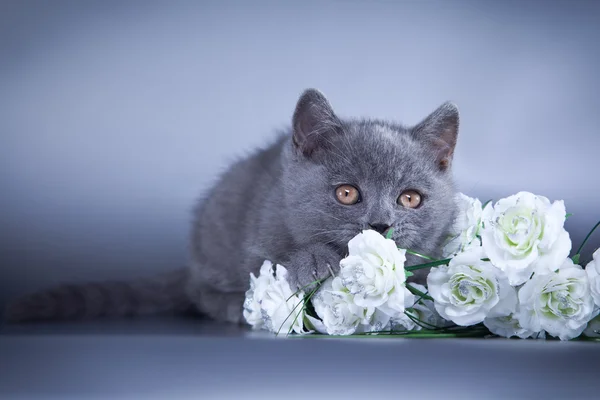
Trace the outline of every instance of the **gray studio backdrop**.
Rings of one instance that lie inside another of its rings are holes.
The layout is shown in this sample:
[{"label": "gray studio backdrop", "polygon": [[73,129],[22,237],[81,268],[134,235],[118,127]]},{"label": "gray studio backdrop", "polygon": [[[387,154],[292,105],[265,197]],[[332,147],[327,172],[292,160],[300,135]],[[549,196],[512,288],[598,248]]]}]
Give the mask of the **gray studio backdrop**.
[{"label": "gray studio backdrop", "polygon": [[[412,125],[447,99],[457,102],[463,119],[454,170],[462,192],[486,199],[525,190],[567,201],[567,209],[575,215],[566,223],[576,244],[600,216],[598,153],[600,149],[599,9],[598,2],[570,1],[331,1],[309,2],[9,2],[0,4],[0,303],[12,296],[58,282],[133,277],[177,267],[185,264],[189,215],[195,199],[231,160],[272,139],[274,130],[288,124],[298,94],[306,87],[317,87],[326,93],[340,115],[392,118]],[[597,235],[590,247],[600,245]]]}]

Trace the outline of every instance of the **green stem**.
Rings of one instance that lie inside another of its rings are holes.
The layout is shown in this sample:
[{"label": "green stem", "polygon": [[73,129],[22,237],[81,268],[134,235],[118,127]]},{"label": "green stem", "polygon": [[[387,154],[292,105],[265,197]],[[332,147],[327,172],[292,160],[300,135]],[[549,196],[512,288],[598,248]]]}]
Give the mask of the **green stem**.
[{"label": "green stem", "polygon": [[489,331],[478,331],[454,333],[428,333],[430,332],[423,333],[420,330],[415,332],[400,333],[398,332],[391,332],[387,335],[381,333],[385,332],[377,332],[377,334],[364,334],[342,335],[326,335],[322,334],[300,335],[296,335],[290,336],[297,338],[355,338],[396,338],[394,337],[405,338],[440,339],[446,338],[477,337],[483,337],[489,335]]},{"label": "green stem", "polygon": [[[450,338],[471,337],[481,337],[486,335],[487,333],[484,334],[476,332],[471,333],[470,331],[466,333],[442,333],[420,334],[415,334],[417,333],[398,335],[407,338]],[[395,336],[393,335],[383,336],[386,337]]]},{"label": "green stem", "polygon": [[310,293],[311,294],[304,299],[302,310],[303,309],[301,312],[297,313],[288,332],[286,336],[290,336],[288,335],[292,332],[294,324],[295,324],[298,318],[298,317],[302,311],[305,311],[306,307],[306,306],[312,297],[316,292],[319,288],[318,286]]},{"label": "green stem", "polygon": [[482,209],[486,209],[484,208],[493,200],[490,200],[492,199],[488,200],[482,205]]},{"label": "green stem", "polygon": [[410,284],[408,283],[407,282],[406,287],[412,294],[419,296],[428,300],[433,300],[434,299],[425,293],[419,290]]},{"label": "green stem", "polygon": [[406,250],[405,249],[406,253],[417,256],[421,258],[433,261],[437,261],[437,259],[427,256],[411,250]]},{"label": "green stem", "polygon": [[[276,334],[278,337],[285,323],[295,312],[299,305],[302,305],[304,308],[304,303],[303,301],[299,301],[288,315],[284,320],[278,330]],[[293,325],[297,319],[297,318],[301,311],[296,315],[296,317],[290,328],[290,331],[293,327]]]},{"label": "green stem", "polygon": [[[444,259],[433,261],[428,263],[420,264],[412,266],[405,267],[406,272],[407,271],[412,271],[427,268],[443,265],[447,265],[452,259],[450,258],[446,258],[448,259]],[[488,258],[483,258],[482,261],[490,261],[490,259]]]},{"label": "green stem", "polygon": [[[292,316],[301,303],[303,310],[306,306],[306,305],[314,293],[318,290],[320,286],[316,285],[318,286],[311,292],[309,297],[303,301],[301,301],[293,308],[291,312],[282,323],[277,332],[275,336],[279,336],[281,330],[286,321]],[[327,277],[320,280],[314,281],[304,286],[290,296],[286,299],[286,303],[295,295],[299,293],[302,289],[314,284],[318,284],[329,278]],[[293,328],[294,323],[296,322],[298,317],[300,313],[296,314],[296,315],[288,333],[289,334]]]},{"label": "green stem", "polygon": [[317,285],[323,282],[330,277],[328,275],[328,277],[318,280],[312,282],[300,288],[286,299],[286,302],[290,300],[293,296],[297,295],[306,288],[307,288],[315,284],[317,284]]},{"label": "green stem", "polygon": [[377,334],[382,334],[386,333],[398,335],[411,334],[437,334],[441,333],[464,334],[468,334],[487,333],[490,331],[484,327],[472,326],[467,327],[444,328],[428,329],[423,329],[418,331],[408,330],[392,330],[372,332],[359,333],[355,333],[350,336],[360,336],[367,335],[371,336]]},{"label": "green stem", "polygon": [[570,340],[575,341],[585,341],[600,342],[600,338],[598,337],[591,337],[583,336],[583,335],[578,337]]},{"label": "green stem", "polygon": [[439,328],[438,327],[434,325],[424,321],[416,317],[405,311],[404,314],[416,324],[425,329],[431,329],[436,330]]},{"label": "green stem", "polygon": [[581,254],[581,252],[584,246],[590,237],[593,233],[600,225],[600,221],[598,221],[598,222],[587,235],[582,243],[578,249],[576,253],[577,254]]},{"label": "green stem", "polygon": [[452,260],[450,259],[441,259],[443,260],[439,260],[428,263],[405,267],[405,270],[410,271],[433,267],[435,266],[446,265]]},{"label": "green stem", "polygon": [[[412,307],[413,307],[420,302],[423,298],[423,296],[421,296],[413,303]],[[427,295],[427,293],[424,294]],[[433,299],[432,300],[433,302]]]}]

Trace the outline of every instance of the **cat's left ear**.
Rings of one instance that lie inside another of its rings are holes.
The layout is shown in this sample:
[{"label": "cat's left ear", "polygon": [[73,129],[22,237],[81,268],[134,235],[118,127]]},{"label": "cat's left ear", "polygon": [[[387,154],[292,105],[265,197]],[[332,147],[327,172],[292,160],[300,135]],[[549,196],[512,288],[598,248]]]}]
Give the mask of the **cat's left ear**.
[{"label": "cat's left ear", "polygon": [[431,147],[436,157],[436,162],[440,170],[444,171],[450,168],[457,140],[459,124],[459,114],[458,107],[454,104],[450,102],[446,102],[412,129],[413,136],[419,140],[424,141]]}]

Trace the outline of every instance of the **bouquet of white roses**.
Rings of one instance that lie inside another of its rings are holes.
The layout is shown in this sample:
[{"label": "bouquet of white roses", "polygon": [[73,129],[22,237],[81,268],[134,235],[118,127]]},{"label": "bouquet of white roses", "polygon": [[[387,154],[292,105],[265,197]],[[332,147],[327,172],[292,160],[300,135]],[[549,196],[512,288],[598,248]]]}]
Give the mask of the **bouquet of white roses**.
[{"label": "bouquet of white roses", "polygon": [[[568,216],[563,201],[550,202],[547,198],[526,191],[483,206],[479,200],[458,193],[457,200],[460,211],[444,249],[444,259],[439,260],[397,247],[394,241],[374,231],[365,230],[348,242],[348,256],[341,261],[339,273],[312,285],[315,289],[293,291],[287,281],[287,271],[284,266],[265,261],[257,278],[252,274],[244,305],[244,318],[256,329],[265,329],[277,334],[374,335],[381,337],[469,337],[497,335],[505,337],[538,338],[555,337],[565,341],[581,336],[600,338],[600,249],[596,251],[584,270],[579,264],[581,249],[599,223],[590,232],[574,256],[570,259],[571,239],[563,224]],[[407,282],[412,270],[431,268],[425,286]],[[428,263],[405,267],[406,252],[426,259]]]}]

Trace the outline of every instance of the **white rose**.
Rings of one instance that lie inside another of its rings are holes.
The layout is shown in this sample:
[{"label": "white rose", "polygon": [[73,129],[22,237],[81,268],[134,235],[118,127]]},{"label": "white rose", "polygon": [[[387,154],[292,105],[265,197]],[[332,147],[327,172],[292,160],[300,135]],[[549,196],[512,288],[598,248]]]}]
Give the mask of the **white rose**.
[{"label": "white rose", "polygon": [[494,334],[508,338],[515,336],[524,339],[531,337],[537,337],[538,332],[536,332],[523,328],[520,324],[515,314],[511,313],[510,315],[501,317],[487,318],[483,321],[484,325]]},{"label": "white rose", "polygon": [[593,260],[588,263],[585,269],[587,275],[590,283],[590,287],[591,295],[594,300],[596,307],[600,307],[600,249],[597,249],[593,254]]},{"label": "white rose", "polygon": [[450,257],[468,249],[472,246],[477,246],[481,245],[479,237],[482,219],[482,204],[478,199],[467,196],[462,193],[458,193],[455,200],[458,207],[458,214],[453,223],[450,233],[450,238],[444,247],[443,252],[443,257]]},{"label": "white rose", "polygon": [[508,315],[514,311],[517,302],[515,289],[511,287],[503,273],[489,262],[481,260],[483,253],[481,248],[474,248],[462,253],[451,260],[448,266],[432,268],[427,278],[427,284],[430,296],[434,299],[435,308],[443,318],[462,326],[470,326],[481,322],[487,317],[495,317]]},{"label": "white rose", "polygon": [[275,280],[272,263],[267,260],[262,263],[258,278],[252,272],[250,275],[250,287],[246,294],[245,301],[243,307],[243,315],[248,324],[252,326],[255,329],[261,329],[264,325],[260,302],[262,301],[265,292]]},{"label": "white rose", "polygon": [[515,195],[500,200],[494,205],[489,204],[483,211],[483,226],[481,230],[482,244],[488,257],[494,265],[505,272],[512,286],[520,285],[529,279],[533,273],[540,274],[548,273],[558,268],[571,251],[571,241],[568,233],[564,228],[566,213],[563,201],[550,202],[547,198],[527,192],[520,192]]},{"label": "white rose", "polygon": [[394,241],[386,238],[373,230],[366,230],[351,239],[348,245],[349,255],[340,262],[340,276],[343,284],[354,297],[355,304],[362,307],[377,307],[392,317],[404,312],[406,302],[411,300],[412,296],[405,288],[405,250],[398,249]]},{"label": "white rose", "polygon": [[536,274],[520,288],[518,296],[519,302],[518,320],[521,326],[526,329],[534,331],[544,330],[550,335],[566,340],[579,336],[585,328],[588,322],[594,315],[594,303],[590,294],[588,278],[584,270],[569,259],[565,259],[558,271],[543,275]]},{"label": "white rose", "polygon": [[264,291],[260,300],[260,304],[264,327],[274,333],[286,334],[289,332],[306,333],[303,326],[305,313],[303,305],[305,295],[303,291],[294,292],[289,285],[287,278],[288,273],[285,267],[277,264],[275,274],[275,278]]},{"label": "white rose", "polygon": [[[349,292],[342,284],[341,278],[335,277],[326,280],[312,298],[311,301],[318,316],[321,320],[326,333],[332,335],[348,335],[354,333],[357,327],[365,318],[370,311],[355,304],[353,297]],[[316,328],[320,327],[317,324]],[[314,323],[311,318],[311,322]]]},{"label": "white rose", "polygon": [[595,337],[600,338],[600,316],[597,316],[591,320],[583,332],[584,335],[588,337]]}]

